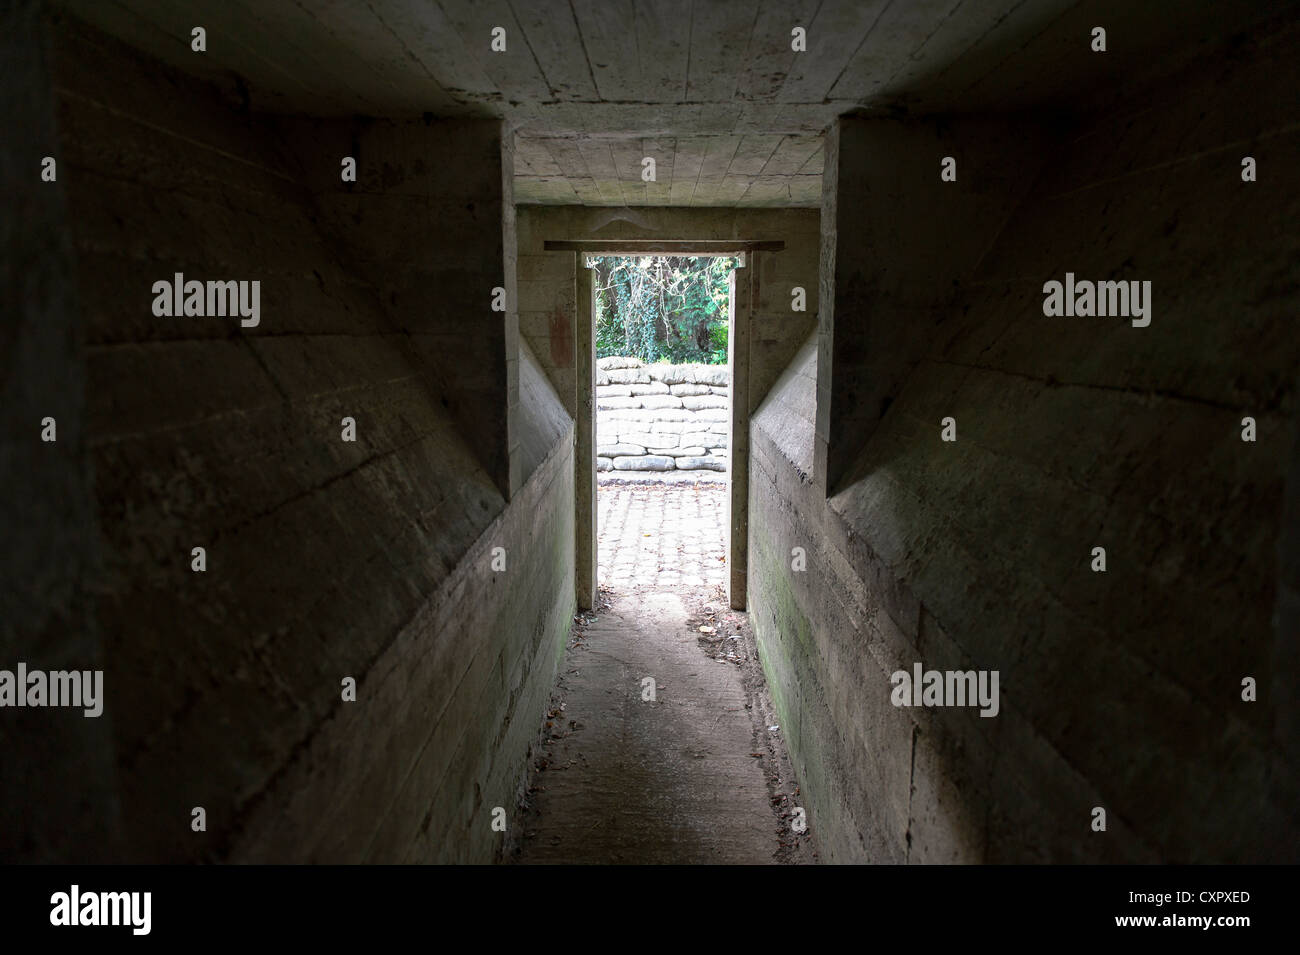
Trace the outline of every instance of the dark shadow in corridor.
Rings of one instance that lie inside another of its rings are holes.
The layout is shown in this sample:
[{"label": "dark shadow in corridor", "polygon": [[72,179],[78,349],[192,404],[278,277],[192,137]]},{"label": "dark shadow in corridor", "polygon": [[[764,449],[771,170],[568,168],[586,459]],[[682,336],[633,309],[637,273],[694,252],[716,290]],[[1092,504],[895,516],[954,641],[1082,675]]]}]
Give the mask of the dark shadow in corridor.
[{"label": "dark shadow in corridor", "polygon": [[579,617],[569,644],[529,793],[520,863],[757,863],[817,861],[810,833],[795,833],[798,790],[765,687],[745,613],[725,609],[724,485],[610,485],[600,489],[601,586],[597,612]]}]

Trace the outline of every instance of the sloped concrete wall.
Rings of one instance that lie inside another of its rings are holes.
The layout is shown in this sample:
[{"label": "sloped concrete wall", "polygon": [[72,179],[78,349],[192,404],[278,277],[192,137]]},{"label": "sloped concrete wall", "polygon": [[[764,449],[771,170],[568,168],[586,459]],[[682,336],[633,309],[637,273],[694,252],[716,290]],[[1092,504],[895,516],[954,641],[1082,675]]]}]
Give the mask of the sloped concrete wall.
[{"label": "sloped concrete wall", "polygon": [[[347,267],[372,285],[394,334],[423,370],[429,392],[450,416],[465,443],[507,498],[521,480],[516,460],[512,489],[511,457],[518,454],[518,436],[509,432],[518,414],[516,243],[509,136],[498,122],[439,119],[396,121],[383,119],[307,120],[286,117],[275,120],[277,139],[290,153],[300,181],[308,185],[321,234]],[[342,181],[343,159],[356,161],[356,182]],[[493,308],[496,288],[503,290],[500,313]]]},{"label": "sloped concrete wall", "polygon": [[[897,255],[887,241],[836,243],[823,263],[838,277],[857,271],[865,284],[836,283],[820,357],[804,353],[753,419],[751,465],[751,615],[824,852],[831,860],[916,862],[1295,861],[1300,843],[1295,754],[1281,727],[1294,725],[1295,638],[1290,587],[1279,587],[1279,565],[1292,581],[1293,532],[1280,542],[1284,483],[1293,454],[1300,341],[1296,333],[1299,194],[1289,160],[1300,144],[1282,74],[1300,53],[1295,25],[1245,40],[1231,54],[1101,109],[1060,132],[1040,176],[1007,184],[1005,224],[991,223],[962,192],[989,188],[964,146],[960,124],[858,120],[827,154],[859,198],[839,195],[839,239],[858,221],[889,216],[897,189],[899,208],[934,212],[907,225],[913,246],[929,228],[939,250],[952,232],[985,246],[928,262],[929,298],[909,270],[924,259]],[[1069,271],[1081,278],[1152,281],[1151,325],[1139,329],[1128,318],[1046,317],[1043,284]],[[890,675],[920,662],[927,669],[1000,671],[1000,712],[989,719],[973,708],[892,706]],[[827,501],[800,434],[828,353],[852,385],[832,376],[830,401],[843,403],[831,439],[844,476]],[[918,329],[883,328],[925,298]],[[957,156],[957,182],[939,180],[941,156]],[[1242,157],[1258,161],[1258,182],[1242,181]],[[881,172],[909,163],[927,174],[911,178]],[[1246,677],[1258,680],[1258,702],[1242,700]],[[1241,440],[1245,416],[1256,419],[1257,440]],[[1092,570],[1096,546],[1106,547],[1106,572]],[[1094,807],[1106,810],[1107,831],[1093,831]],[[792,569],[794,547],[806,550],[806,571]],[[955,419],[956,441],[941,438],[946,417]]]},{"label": "sloped concrete wall", "polygon": [[[121,861],[490,861],[510,836],[490,830],[494,806],[512,813],[573,611],[572,423],[531,357],[524,356],[530,411],[518,419],[520,484],[508,504],[502,490],[507,373],[504,350],[489,385],[456,380],[412,321],[419,310],[442,331],[464,296],[486,307],[503,268],[513,206],[497,188],[495,210],[453,218],[434,190],[463,204],[474,189],[452,166],[403,199],[427,212],[400,220],[429,256],[481,239],[483,272],[462,295],[423,289],[408,257],[376,262],[358,252],[338,206],[322,212],[321,178],[337,180],[341,156],[301,134],[307,124],[255,116],[91,30],[64,23],[44,89],[55,89],[66,219],[51,222],[43,268],[77,295],[60,303],[63,375],[46,362],[15,369],[29,407],[4,409],[34,439],[33,408],[63,408],[84,380],[84,423],[67,411],[67,442],[46,460],[62,478],[26,495],[36,499],[93,476],[85,507],[98,527],[99,568],[67,568],[92,596],[87,633],[102,635],[106,710],[96,738],[117,776],[109,795],[83,785],[76,768],[34,757],[50,732],[3,740],[5,765],[27,765],[31,792],[87,794],[65,825],[77,833],[121,804]],[[179,272],[192,279],[261,280],[261,323],[244,329],[235,317],[154,315],[152,285]],[[6,827],[37,830],[7,858],[81,862],[87,850],[49,837],[40,820],[6,819]],[[494,452],[467,443],[453,400],[478,402],[495,413]],[[34,620],[6,640],[10,653],[33,654],[50,638]],[[501,170],[499,126],[468,124],[459,128],[490,161],[494,136]],[[206,810],[206,832],[191,829],[193,807]],[[356,702],[343,700],[344,678],[356,680]],[[401,308],[404,291],[433,306]],[[206,570],[194,570],[194,547],[205,547]],[[396,169],[363,178],[392,186]],[[366,190],[348,199],[364,220]],[[355,420],[356,441],[344,440],[343,418]],[[43,188],[29,169],[19,188]],[[509,345],[498,314],[494,342]],[[411,145],[416,128],[388,140]]]}]

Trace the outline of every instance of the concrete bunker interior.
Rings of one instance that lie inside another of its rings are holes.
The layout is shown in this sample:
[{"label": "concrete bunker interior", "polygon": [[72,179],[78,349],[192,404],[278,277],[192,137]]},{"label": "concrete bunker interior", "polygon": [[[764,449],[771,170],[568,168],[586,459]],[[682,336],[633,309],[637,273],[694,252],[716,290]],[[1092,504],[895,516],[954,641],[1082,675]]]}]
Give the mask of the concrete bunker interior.
[{"label": "concrete bunker interior", "polygon": [[[575,1],[563,17],[492,0],[353,4],[14,0],[0,14],[6,126],[24,131],[5,144],[3,451],[0,671],[103,671],[103,716],[43,705],[0,707],[0,786],[0,859],[22,862],[577,862],[578,836],[594,861],[814,861],[859,863],[1294,862],[1300,841],[1296,636],[1300,631],[1300,475],[1295,78],[1300,32],[1294,4],[1197,0],[1135,4],[1099,1],[628,3],[618,31],[595,4]],[[734,277],[725,605],[655,604],[676,626],[668,679],[620,652],[619,633],[641,625],[634,608],[599,608],[592,281],[583,256],[685,249],[745,257]],[[546,798],[597,791],[576,775],[587,744],[635,771],[662,738],[711,771],[642,792],[579,831]],[[258,316],[155,313],[153,287],[178,275],[197,282],[259,282]],[[1069,276],[1142,288],[1141,313],[1045,306],[1048,282],[1077,291]],[[751,646],[770,704],[700,634]],[[581,677],[590,694],[580,719],[555,694]],[[670,832],[645,821],[677,810],[693,822]],[[556,782],[535,793],[539,758]],[[711,681],[675,696],[697,669]]]}]

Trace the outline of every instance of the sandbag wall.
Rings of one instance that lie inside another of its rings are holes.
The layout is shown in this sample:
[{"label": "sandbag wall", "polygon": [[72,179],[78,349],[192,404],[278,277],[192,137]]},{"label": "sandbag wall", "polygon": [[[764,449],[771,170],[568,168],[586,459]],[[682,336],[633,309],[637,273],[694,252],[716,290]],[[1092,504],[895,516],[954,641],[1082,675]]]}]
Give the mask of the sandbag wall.
[{"label": "sandbag wall", "polygon": [[729,366],[696,364],[672,365],[663,364],[645,365],[636,358],[608,357],[597,360],[597,466],[599,471],[726,471],[729,423]]}]

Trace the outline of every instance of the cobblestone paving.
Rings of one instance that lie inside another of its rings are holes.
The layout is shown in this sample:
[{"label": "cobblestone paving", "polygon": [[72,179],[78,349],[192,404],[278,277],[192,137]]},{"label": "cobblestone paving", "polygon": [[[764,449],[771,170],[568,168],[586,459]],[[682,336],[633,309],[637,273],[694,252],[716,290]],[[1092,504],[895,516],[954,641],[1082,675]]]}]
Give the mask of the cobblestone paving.
[{"label": "cobblestone paving", "polygon": [[726,488],[719,485],[601,485],[598,492],[598,583],[617,592],[644,590],[679,591],[710,590],[726,581],[724,530],[726,518]]}]

